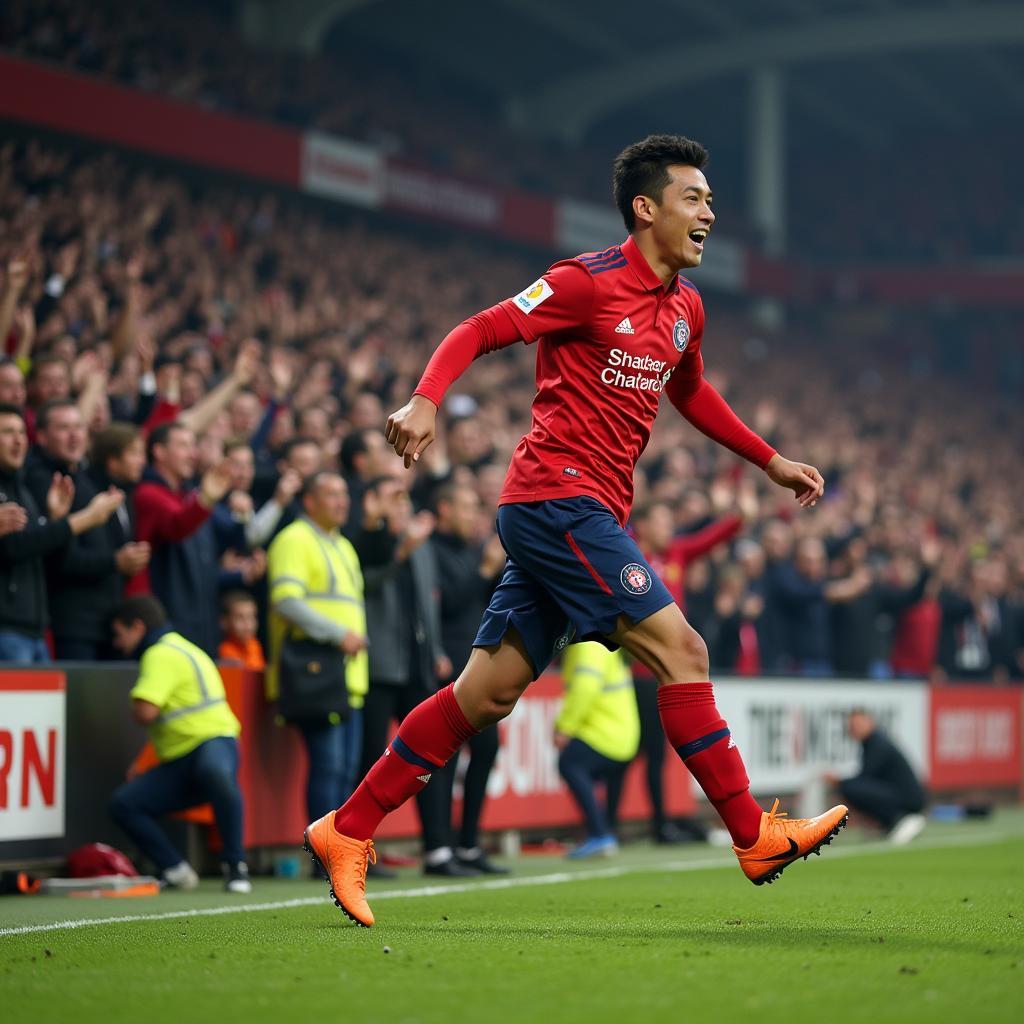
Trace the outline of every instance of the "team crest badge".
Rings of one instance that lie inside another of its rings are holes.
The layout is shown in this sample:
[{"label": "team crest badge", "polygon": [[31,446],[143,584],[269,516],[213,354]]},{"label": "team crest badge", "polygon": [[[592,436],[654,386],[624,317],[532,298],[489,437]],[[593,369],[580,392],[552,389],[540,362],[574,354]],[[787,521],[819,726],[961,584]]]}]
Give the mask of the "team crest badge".
[{"label": "team crest badge", "polygon": [[575,626],[570,623],[564,633],[556,640],[553,651],[556,655],[562,651],[572,640],[575,635]]},{"label": "team crest badge", "polygon": [[673,326],[673,342],[676,349],[681,353],[685,351],[690,337],[690,329],[687,321],[684,317],[680,317]]},{"label": "team crest badge", "polygon": [[620,575],[620,580],[625,590],[633,594],[640,595],[647,593],[650,589],[652,584],[651,575],[646,567],[637,563],[630,563],[623,568]]}]

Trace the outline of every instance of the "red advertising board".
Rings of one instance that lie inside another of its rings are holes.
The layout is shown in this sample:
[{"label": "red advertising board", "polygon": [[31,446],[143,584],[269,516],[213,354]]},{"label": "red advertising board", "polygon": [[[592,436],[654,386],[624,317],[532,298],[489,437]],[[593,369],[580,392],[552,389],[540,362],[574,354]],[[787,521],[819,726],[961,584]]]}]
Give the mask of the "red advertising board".
[{"label": "red advertising board", "polygon": [[931,732],[929,785],[935,790],[958,789],[974,786],[1022,786],[1021,722],[1022,712],[1022,689],[1015,687],[965,686],[932,686],[930,704]]},{"label": "red advertising board", "polygon": [[[306,755],[295,730],[276,725],[263,697],[262,676],[237,668],[221,667],[229,702],[242,723],[240,780],[245,800],[245,842],[247,846],[294,845],[306,825],[305,802]],[[558,774],[552,732],[562,689],[557,675],[548,675],[534,683],[510,717],[500,725],[502,747],[492,776],[483,821],[484,829],[516,829],[572,824],[582,819]],[[666,758],[666,806],[673,816],[688,813],[695,807],[688,774],[675,757]],[[629,772],[619,812],[624,821],[651,817],[643,782],[643,763],[635,762]],[[413,837],[421,831],[413,800],[386,819],[377,838]],[[456,817],[461,809],[456,799]]]},{"label": "red advertising board", "polygon": [[61,672],[33,672],[5,671],[0,676],[0,841],[43,839],[63,836],[65,816],[65,675]]}]

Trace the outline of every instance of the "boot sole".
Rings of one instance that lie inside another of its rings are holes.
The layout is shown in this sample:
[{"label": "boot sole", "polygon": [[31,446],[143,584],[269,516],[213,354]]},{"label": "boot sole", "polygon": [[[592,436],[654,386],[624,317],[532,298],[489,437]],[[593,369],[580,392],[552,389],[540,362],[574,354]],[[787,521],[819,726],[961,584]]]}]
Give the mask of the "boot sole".
[{"label": "boot sole", "polygon": [[846,825],[848,821],[848,813],[840,819],[831,831],[824,836],[819,842],[803,853],[799,853],[783,863],[775,865],[767,872],[757,878],[750,879],[754,885],[770,884],[779,879],[786,868],[801,858],[806,861],[811,854],[821,856],[821,848],[830,844],[832,840]]},{"label": "boot sole", "polygon": [[329,889],[330,896],[335,905],[342,911],[344,915],[360,927],[365,928],[370,927],[352,914],[339,899],[334,889],[329,872],[316,853],[310,842],[307,829],[304,833],[303,850],[309,854],[314,866],[319,868],[326,877]]}]

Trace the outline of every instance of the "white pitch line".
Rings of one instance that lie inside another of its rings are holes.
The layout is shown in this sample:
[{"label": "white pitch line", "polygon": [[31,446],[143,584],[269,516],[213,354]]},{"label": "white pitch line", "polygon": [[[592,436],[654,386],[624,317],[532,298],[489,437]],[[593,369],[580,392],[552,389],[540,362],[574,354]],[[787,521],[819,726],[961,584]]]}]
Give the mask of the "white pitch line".
[{"label": "white pitch line", "polygon": [[[587,880],[615,878],[636,874],[667,872],[678,873],[735,867],[732,859],[706,859],[664,862],[646,865],[611,867],[573,872],[566,871],[542,875],[496,879],[375,892],[368,897],[371,902],[395,898],[417,898],[482,891],[498,891],[516,888],[555,885]],[[136,914],[105,918],[73,919],[45,924],[0,928],[0,938],[123,923],[169,920],[288,909],[325,904],[325,897],[319,896],[260,903],[228,905],[151,914]],[[900,853],[917,850],[987,845],[1022,837],[1009,833],[952,836],[931,842],[926,840],[904,847],[893,847],[882,842],[859,846],[843,847],[827,851],[830,859],[889,853]]]}]

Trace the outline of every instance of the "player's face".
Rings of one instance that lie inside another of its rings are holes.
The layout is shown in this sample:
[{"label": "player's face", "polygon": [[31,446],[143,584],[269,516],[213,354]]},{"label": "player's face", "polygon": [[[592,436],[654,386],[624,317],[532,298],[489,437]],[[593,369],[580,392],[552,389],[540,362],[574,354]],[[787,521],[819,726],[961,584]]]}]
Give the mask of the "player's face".
[{"label": "player's face", "polygon": [[653,207],[653,231],[660,250],[670,261],[680,268],[697,266],[701,263],[705,240],[715,220],[711,207],[712,195],[703,171],[691,166],[675,165],[668,169],[671,180],[663,192],[661,203]]}]

